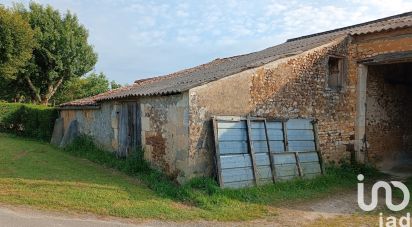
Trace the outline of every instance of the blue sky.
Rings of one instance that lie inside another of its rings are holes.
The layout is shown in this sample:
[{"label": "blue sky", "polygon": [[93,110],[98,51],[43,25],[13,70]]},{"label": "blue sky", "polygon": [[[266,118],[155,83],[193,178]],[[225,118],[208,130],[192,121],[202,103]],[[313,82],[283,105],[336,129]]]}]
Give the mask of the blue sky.
[{"label": "blue sky", "polygon": [[[89,41],[94,47],[99,56],[95,71],[105,73],[109,78],[123,84],[130,83],[138,79],[167,74],[175,71],[205,63],[216,58],[242,54],[259,50],[284,42],[286,39],[363,22],[412,10],[412,0],[374,0],[312,1],[236,0],[187,0],[177,1],[155,0],[36,0],[43,4],[49,4],[63,12],[69,10],[77,15],[80,21],[88,29],[90,34]],[[13,1],[1,0],[7,5],[11,5]],[[29,1],[22,1],[26,6]]]}]

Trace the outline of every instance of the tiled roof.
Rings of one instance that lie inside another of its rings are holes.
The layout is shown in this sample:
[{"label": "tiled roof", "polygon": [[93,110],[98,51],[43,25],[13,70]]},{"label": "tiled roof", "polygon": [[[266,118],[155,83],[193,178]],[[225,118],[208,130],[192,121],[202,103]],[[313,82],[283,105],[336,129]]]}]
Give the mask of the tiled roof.
[{"label": "tiled roof", "polygon": [[168,75],[135,81],[133,85],[127,86],[91,97],[62,104],[61,106],[71,106],[96,105],[99,101],[137,96],[146,96],[165,95],[179,93],[190,89],[240,72],[248,69],[257,67],[278,59],[298,54],[333,41],[343,36],[352,35],[359,35],[402,28],[412,27],[412,12],[401,14],[364,23],[337,29],[292,39],[282,44],[259,51],[248,54],[214,60],[208,63],[173,73]]}]

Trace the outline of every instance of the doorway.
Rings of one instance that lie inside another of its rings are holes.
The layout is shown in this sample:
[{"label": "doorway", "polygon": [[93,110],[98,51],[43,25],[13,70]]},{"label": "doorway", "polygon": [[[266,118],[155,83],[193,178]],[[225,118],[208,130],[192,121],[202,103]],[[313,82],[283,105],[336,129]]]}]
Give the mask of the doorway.
[{"label": "doorway", "polygon": [[138,150],[141,146],[141,126],[140,107],[139,103],[133,101],[128,102],[122,102],[121,106],[119,118],[119,134],[118,138],[119,144],[119,148],[117,154],[120,157],[125,157]]},{"label": "doorway", "polygon": [[365,133],[367,144],[367,157],[368,161],[374,163],[381,170],[396,175],[412,175],[412,62],[370,65],[369,64],[367,72],[365,128]]}]

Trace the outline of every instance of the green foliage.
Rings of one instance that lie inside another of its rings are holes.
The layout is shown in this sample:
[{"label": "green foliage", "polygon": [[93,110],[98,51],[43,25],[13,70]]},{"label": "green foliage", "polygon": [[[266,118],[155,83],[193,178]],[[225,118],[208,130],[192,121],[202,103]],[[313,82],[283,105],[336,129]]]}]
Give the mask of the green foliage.
[{"label": "green foliage", "polygon": [[84,26],[80,24],[77,17],[73,14],[69,12],[61,15],[59,11],[54,9],[49,5],[45,7],[35,2],[31,2],[28,10],[21,6],[14,8],[28,20],[30,25],[35,32],[34,38],[38,44],[35,48],[31,59],[19,77],[24,79],[31,92],[32,100],[38,103],[47,104],[48,102],[62,84],[71,79],[80,77],[92,70],[97,61],[97,56],[92,47],[87,41],[88,37],[88,33]]},{"label": "green foliage", "polygon": [[113,80],[110,82],[110,89],[113,89],[111,90],[116,89],[122,87],[122,85],[117,83]]},{"label": "green foliage", "polygon": [[327,167],[326,174],[310,180],[299,179],[249,188],[237,189],[221,189],[213,179],[207,178],[194,178],[185,184],[180,186],[159,171],[151,169],[143,158],[143,151],[137,151],[130,157],[123,159],[117,159],[114,154],[105,151],[95,146],[90,137],[83,136],[76,139],[71,145],[66,148],[66,151],[72,153],[108,167],[117,169],[132,176],[136,176],[159,195],[171,199],[186,202],[204,209],[211,209],[217,206],[227,206],[233,200],[250,203],[269,205],[290,200],[310,199],[331,191],[355,186],[357,182],[357,174],[362,173],[372,178],[375,177],[378,172],[370,166],[352,165],[344,163],[340,166],[332,165]]},{"label": "green foliage", "polygon": [[57,93],[53,99],[55,104],[59,104],[70,101],[83,98],[93,96],[105,92],[109,90],[109,82],[106,76],[102,73],[99,74],[93,73],[85,77],[78,78],[74,78],[69,81],[65,84],[63,86]]},{"label": "green foliage", "polygon": [[0,99],[7,102],[30,102],[31,100],[30,94],[30,90],[27,86],[26,82],[21,78],[9,79],[10,78],[1,77],[0,75]]},{"label": "green foliage", "polygon": [[0,131],[12,133],[16,135],[24,136],[38,139],[46,141],[49,141],[51,137],[54,125],[55,120],[58,116],[56,109],[43,106],[15,103],[6,103],[0,102]]},{"label": "green foliage", "polygon": [[110,168],[114,168],[126,173],[131,174],[135,174],[141,172],[146,172],[150,169],[147,163],[143,158],[142,152],[133,152],[133,154],[126,159],[119,159],[112,153],[103,150],[96,146],[91,138],[87,136],[83,135],[83,136],[76,138],[75,141],[66,147],[65,150],[77,156],[81,156],[99,164],[103,165]]},{"label": "green foliage", "polygon": [[27,62],[31,58],[32,54],[33,47],[35,46],[35,42],[33,37],[34,33],[29,24],[23,19],[21,15],[14,11],[7,9],[0,5],[0,79],[8,79],[15,78],[17,73]]},{"label": "green foliage", "polygon": [[[350,163],[346,161],[341,161],[339,165],[339,169],[344,172],[347,173],[356,175],[361,174],[362,174],[366,177],[375,178],[379,176],[382,176],[382,173],[378,171],[375,167],[369,164],[354,163]],[[332,170],[338,168],[335,166],[331,166]]]}]

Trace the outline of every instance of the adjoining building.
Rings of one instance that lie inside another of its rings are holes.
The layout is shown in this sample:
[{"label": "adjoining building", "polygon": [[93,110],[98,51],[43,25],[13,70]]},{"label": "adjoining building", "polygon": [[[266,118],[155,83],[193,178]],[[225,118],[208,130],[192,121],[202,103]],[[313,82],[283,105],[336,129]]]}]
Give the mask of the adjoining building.
[{"label": "adjoining building", "polygon": [[317,120],[319,149],[325,163],[336,162],[353,157],[360,162],[371,162],[379,167],[391,162],[400,156],[412,154],[412,12],[289,40],[284,43],[253,53],[214,60],[208,63],[164,76],[135,81],[134,84],[91,97],[67,103],[61,105],[60,115],[64,132],[76,120],[79,132],[93,137],[97,144],[124,157],[139,147],[143,148],[145,158],[156,167],[180,181],[194,177],[211,175],[214,167],[214,144],[211,116],[250,116],[277,119],[308,118]]}]

